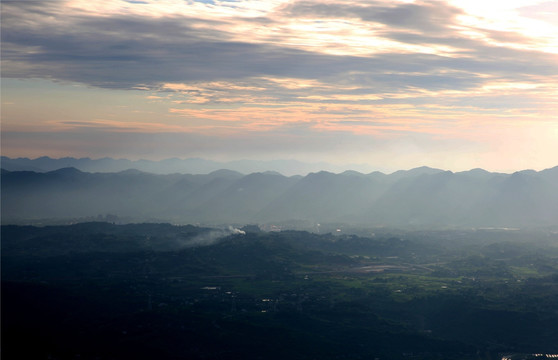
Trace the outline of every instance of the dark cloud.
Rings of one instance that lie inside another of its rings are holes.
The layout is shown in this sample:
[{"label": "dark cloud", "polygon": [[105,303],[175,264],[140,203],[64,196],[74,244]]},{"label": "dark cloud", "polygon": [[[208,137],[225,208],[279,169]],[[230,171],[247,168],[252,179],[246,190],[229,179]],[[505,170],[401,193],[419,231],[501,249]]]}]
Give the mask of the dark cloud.
[{"label": "dark cloud", "polygon": [[463,13],[460,9],[453,7],[442,2],[436,1],[409,3],[392,6],[386,6],[384,2],[369,1],[366,6],[338,4],[333,3],[327,4],[314,2],[300,1],[292,4],[286,7],[285,11],[292,16],[320,17],[329,18],[357,18],[367,21],[371,21],[398,28],[429,33],[446,30],[447,26],[453,24],[455,17]]},{"label": "dark cloud", "polygon": [[432,2],[423,2],[403,4],[395,7],[368,7],[360,14],[363,20],[380,22],[387,25],[406,29],[417,30],[428,33],[442,31],[449,25],[453,23],[456,16],[463,12],[458,9],[441,2],[434,1]]},{"label": "dark cloud", "polygon": [[[212,80],[225,78],[232,79],[262,75],[289,76],[314,78],[330,72],[336,67],[350,66],[351,59],[319,54],[276,46],[235,41],[226,41],[228,34],[209,30],[195,30],[190,25],[199,20],[184,18],[155,19],[120,17],[87,18],[77,17],[69,19],[62,29],[57,24],[39,23],[30,27],[25,25],[26,11],[12,11],[9,23],[3,23],[2,46],[4,58],[8,63],[2,73],[9,77],[50,77],[105,87],[127,88],[142,84],[151,84],[165,82]],[[18,10],[28,10],[36,16],[35,6],[30,10],[19,5]],[[28,53],[27,48],[34,49]]]},{"label": "dark cloud", "polygon": [[[524,50],[492,46],[463,37],[448,29],[461,11],[440,2],[422,2],[388,7],[372,1],[367,6],[353,7],[344,5],[296,2],[284,10],[292,16],[355,17],[388,25],[388,29],[379,31],[380,36],[405,43],[425,45],[434,44],[451,46],[459,49],[455,57],[415,53],[385,53],[367,57],[332,55],[290,48],[271,43],[255,43],[232,40],[232,34],[216,30],[214,25],[227,24],[222,22],[202,20],[191,17],[148,18],[135,15],[92,17],[79,13],[64,15],[57,2],[9,2],[2,5],[2,38],[3,76],[18,78],[43,78],[77,82],[100,87],[125,89],[143,87],[158,89],[161,83],[208,81],[225,79],[238,80],[266,76],[315,79],[331,83],[356,84],[372,89],[372,93],[402,91],[410,87],[434,90],[447,89],[468,89],[480,85],[484,80],[478,74],[529,81],[535,76],[553,76],[558,73],[556,55]],[[508,37],[514,34],[493,32],[491,36]],[[250,20],[265,23],[264,17]]]},{"label": "dark cloud", "polygon": [[361,79],[361,83],[365,85],[372,86],[376,84],[385,84],[381,87],[386,87],[390,85],[396,88],[404,89],[407,88],[424,88],[432,90],[445,90],[458,88],[461,89],[469,89],[474,88],[482,84],[484,80],[478,75],[462,73],[445,74],[438,74],[425,75],[403,74],[377,74],[365,76]]}]

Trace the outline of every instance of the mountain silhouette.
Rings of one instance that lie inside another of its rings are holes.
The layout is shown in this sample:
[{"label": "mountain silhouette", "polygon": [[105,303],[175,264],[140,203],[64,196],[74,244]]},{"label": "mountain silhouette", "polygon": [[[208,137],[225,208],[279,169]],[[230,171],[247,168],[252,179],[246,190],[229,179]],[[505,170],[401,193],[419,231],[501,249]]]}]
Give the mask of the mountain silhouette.
[{"label": "mountain silhouette", "polygon": [[2,219],[4,223],[12,221],[40,219],[92,217],[101,214],[112,214],[137,221],[155,219],[183,223],[268,223],[294,221],[325,222],[339,222],[380,226],[466,227],[521,227],[558,225],[558,167],[541,171],[522,171],[511,174],[493,173],[480,169],[455,173],[426,167],[422,167],[387,175],[379,172],[365,174],[349,170],[339,174],[324,171],[311,173],[306,176],[285,176],[275,172],[261,172],[244,175],[239,172],[223,169],[205,174],[176,174],[161,175],[135,170],[107,173],[90,173],[69,167],[47,172],[19,171],[2,170]]}]

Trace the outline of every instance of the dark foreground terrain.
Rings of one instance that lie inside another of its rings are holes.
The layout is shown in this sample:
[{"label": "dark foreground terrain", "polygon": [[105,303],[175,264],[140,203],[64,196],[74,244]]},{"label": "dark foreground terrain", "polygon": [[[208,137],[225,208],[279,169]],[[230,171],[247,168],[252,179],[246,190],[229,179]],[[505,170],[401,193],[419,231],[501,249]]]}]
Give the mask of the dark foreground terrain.
[{"label": "dark foreground terrain", "polygon": [[333,236],[290,231],[266,233],[253,226],[245,228],[245,233],[201,228],[163,224],[116,225],[105,223],[86,223],[69,226],[2,226],[2,358],[7,359],[500,359],[537,358],[533,354],[558,354],[558,234],[542,231],[500,231],[496,230],[417,232],[376,231],[368,236]]}]

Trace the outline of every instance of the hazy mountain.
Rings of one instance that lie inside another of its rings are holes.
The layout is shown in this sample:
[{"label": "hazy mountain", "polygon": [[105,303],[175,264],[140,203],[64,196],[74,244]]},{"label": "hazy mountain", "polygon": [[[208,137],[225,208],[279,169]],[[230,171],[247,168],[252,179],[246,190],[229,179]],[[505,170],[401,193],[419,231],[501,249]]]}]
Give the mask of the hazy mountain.
[{"label": "hazy mountain", "polygon": [[309,163],[292,160],[272,160],[268,161],[242,160],[227,162],[220,162],[196,158],[180,159],[174,158],[157,161],[145,160],[135,160],[104,158],[98,159],[65,157],[67,158],[54,159],[46,156],[34,159],[24,158],[13,159],[2,155],[1,160],[1,168],[12,171],[25,171],[48,172],[63,168],[72,167],[85,172],[118,172],[130,169],[135,169],[156,174],[170,174],[174,173],[191,174],[205,174],[222,169],[230,169],[245,174],[260,172],[274,171],[286,175],[306,174],[323,170],[339,172],[351,168],[367,168],[364,166],[349,164],[341,166],[325,163]]},{"label": "hazy mountain", "polygon": [[352,221],[351,216],[374,202],[379,195],[385,190],[387,183],[378,180],[374,175],[370,176],[354,172],[345,172],[339,175],[323,171],[318,173],[312,173],[301,179],[262,211],[259,217],[260,221],[269,221],[269,219],[292,220],[311,220],[316,222],[331,221]]},{"label": "hazy mountain", "polygon": [[107,173],[87,173],[71,167],[48,172],[18,171],[2,170],[2,219],[5,224],[17,220],[93,217],[106,214],[114,214],[122,218],[138,221],[157,219],[182,223],[276,223],[288,221],[306,221],[316,224],[323,222],[340,222],[378,226],[459,227],[501,227],[558,226],[558,167],[541,171],[523,171],[510,174],[492,173],[479,169],[455,173],[424,167],[387,175],[379,172],[364,174],[354,171],[346,171],[339,174],[323,171],[301,176],[287,177],[275,172],[262,172],[246,175],[230,170],[220,170],[205,174],[179,174],[159,175],[135,170]]},{"label": "hazy mountain", "polygon": [[194,217],[199,217],[199,221],[203,221],[203,219],[211,219],[218,222],[250,222],[254,221],[257,214],[271,202],[281,196],[293,185],[299,180],[296,178],[289,178],[282,175],[261,173],[254,173],[237,180],[228,187],[220,192],[215,194],[210,200],[202,204],[196,210]]}]

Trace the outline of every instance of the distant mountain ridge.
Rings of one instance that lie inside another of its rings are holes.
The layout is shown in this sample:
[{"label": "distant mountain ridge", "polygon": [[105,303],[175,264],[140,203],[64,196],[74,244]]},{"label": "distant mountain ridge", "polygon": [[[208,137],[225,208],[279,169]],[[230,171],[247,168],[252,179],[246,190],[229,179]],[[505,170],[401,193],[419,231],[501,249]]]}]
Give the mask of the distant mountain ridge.
[{"label": "distant mountain ridge", "polygon": [[222,169],[229,169],[245,174],[260,172],[274,171],[288,176],[304,174],[325,170],[338,172],[351,168],[363,168],[362,166],[348,164],[343,167],[321,162],[317,163],[307,163],[295,160],[272,160],[268,161],[244,160],[221,162],[197,158],[190,158],[186,159],[172,158],[158,161],[146,160],[136,160],[105,158],[96,159],[67,157],[56,159],[45,156],[34,159],[24,158],[12,158],[1,156],[1,168],[12,171],[26,171],[47,172],[68,167],[72,167],[85,172],[117,172],[132,169],[158,174],[170,174],[174,173],[191,174],[205,174]]},{"label": "distant mountain ridge", "polygon": [[258,172],[247,175],[234,171],[221,169],[207,174],[179,174],[159,175],[146,172],[130,170],[108,173],[91,173],[72,168],[65,168],[48,172],[16,171],[2,170],[1,186],[2,223],[24,219],[93,217],[102,214],[112,214],[137,221],[161,220],[179,223],[223,224],[272,223],[303,221],[314,224],[333,222],[379,226],[458,227],[506,227],[510,228],[558,226],[558,166],[544,171],[522,171],[511,174],[492,173],[479,169],[455,173],[426,167],[386,174],[379,172],[364,174],[352,170],[337,174],[323,171],[301,176],[286,176],[272,172]]}]

